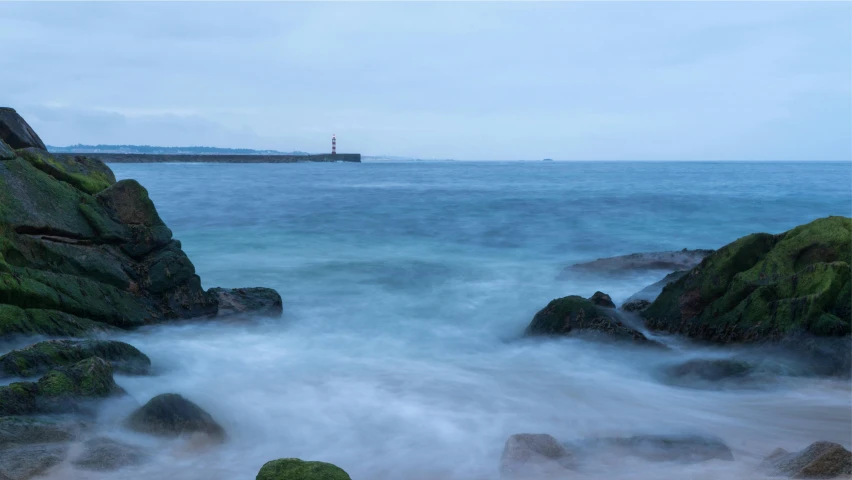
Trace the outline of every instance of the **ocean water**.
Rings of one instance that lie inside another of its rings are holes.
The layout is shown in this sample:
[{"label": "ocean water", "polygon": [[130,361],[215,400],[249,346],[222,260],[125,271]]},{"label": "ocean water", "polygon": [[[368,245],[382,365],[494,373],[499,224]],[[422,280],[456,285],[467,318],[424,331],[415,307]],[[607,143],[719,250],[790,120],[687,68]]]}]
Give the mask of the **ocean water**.
[{"label": "ocean water", "polygon": [[555,297],[608,292],[617,303],[669,272],[655,271],[610,278],[580,275],[556,282],[558,271],[572,263],[627,253],[692,248],[717,248],[745,234],[759,231],[780,232],[823,216],[852,214],[852,166],[848,163],[672,163],[450,162],[379,164],[113,164],[116,177],[140,180],[194,263],[205,287],[267,286],[279,290],[285,303],[282,318],[193,322],[149,328],[121,336],[150,356],[158,375],[116,379],[141,404],[158,393],[178,392],[199,404],[224,426],[230,438],[222,447],[205,447],[181,440],[165,442],[127,432],[118,423],[132,406],[121,401],[104,410],[99,421],[107,434],[149,447],[155,456],[145,465],[109,473],[80,472],[67,464],[53,470],[47,478],[138,479],[252,479],[266,461],[287,456],[336,463],[357,480],[472,480],[496,478],[505,438],[514,433],[550,433],[566,443],[587,437],[695,432],[719,437],[732,448],[736,460],[686,465],[621,457],[603,462],[569,478],[644,479],[751,479],[760,460],[778,446],[796,451],[819,439],[851,444],[850,382],[830,379],[784,378],[749,389],[690,389],[661,382],[656,372],[663,365],[693,357],[726,357],[731,352],[677,341],[670,353],[570,339],[534,341],[519,338],[533,315]]}]

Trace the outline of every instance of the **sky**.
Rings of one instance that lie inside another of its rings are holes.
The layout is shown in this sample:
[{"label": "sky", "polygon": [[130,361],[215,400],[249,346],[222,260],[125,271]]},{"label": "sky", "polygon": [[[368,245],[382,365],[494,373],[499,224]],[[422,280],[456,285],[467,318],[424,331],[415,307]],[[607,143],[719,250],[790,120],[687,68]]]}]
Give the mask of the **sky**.
[{"label": "sky", "polygon": [[786,2],[590,2],[162,3],[0,3],[0,105],[16,108],[49,145],[94,144],[142,144],[166,146],[207,146],[328,152],[332,133],[338,136],[338,152],[468,160],[852,160],[852,3]]}]

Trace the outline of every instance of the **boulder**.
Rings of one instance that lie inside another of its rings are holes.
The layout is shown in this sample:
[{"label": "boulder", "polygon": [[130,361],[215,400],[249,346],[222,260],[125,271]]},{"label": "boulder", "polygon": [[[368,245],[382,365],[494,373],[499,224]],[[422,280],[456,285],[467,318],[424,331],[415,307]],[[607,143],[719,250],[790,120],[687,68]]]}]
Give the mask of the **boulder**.
[{"label": "boulder", "polygon": [[128,374],[139,375],[147,374],[150,368],[150,359],[136,348],[124,342],[104,340],[46,340],[11,352],[0,357],[0,376],[27,377],[41,374],[55,367],[69,365],[91,357],[98,357],[109,362],[115,371]]},{"label": "boulder", "polygon": [[132,430],[142,433],[165,437],[177,437],[183,435],[198,434],[208,437],[211,441],[220,442],[225,441],[225,433],[223,428],[206,412],[194,403],[177,394],[162,394],[155,397],[131,414],[124,424]]},{"label": "boulder", "polygon": [[74,412],[90,413],[87,406],[92,401],[123,394],[123,390],[114,383],[111,365],[103,359],[93,357],[66,367],[58,367],[51,370],[36,382],[17,382],[0,388],[0,415],[25,415],[37,413],[51,413]]},{"label": "boulder", "polygon": [[610,308],[615,308],[615,305],[609,295],[597,290],[589,300],[594,304],[601,307]]},{"label": "boulder", "polygon": [[545,335],[552,336],[580,334],[595,338],[624,341],[629,341],[642,344],[656,344],[640,332],[624,323],[616,310],[599,306],[579,296],[568,296],[552,301],[535,315],[525,332],[526,336],[536,336]]},{"label": "boulder", "polygon": [[275,290],[267,288],[239,288],[235,289],[213,288],[208,291],[213,294],[217,300],[219,309],[217,314],[221,316],[229,315],[250,313],[259,315],[274,316],[280,316],[282,312],[282,300],[279,294]]},{"label": "boulder", "polygon": [[643,300],[634,300],[626,302],[621,306],[621,310],[628,312],[639,312],[645,309],[650,306],[651,302],[647,300]]},{"label": "boulder", "polygon": [[514,434],[507,439],[501,458],[500,471],[502,477],[522,479],[531,478],[548,478],[552,476],[564,475],[574,468],[575,462],[573,455],[552,436],[545,434]]},{"label": "boulder", "polygon": [[580,263],[567,267],[561,272],[558,278],[568,278],[575,273],[600,273],[609,274],[634,271],[651,270],[687,270],[699,264],[707,255],[711,254],[714,250],[692,250],[685,249],[678,251],[652,252],[630,254],[621,256],[602,258],[593,261]]},{"label": "boulder", "polygon": [[150,459],[150,454],[141,447],[120,442],[116,440],[104,437],[96,437],[83,443],[84,452],[73,460],[73,464],[80,469],[96,471],[113,471],[125,467],[138,465],[144,463]]},{"label": "boulder", "polygon": [[[803,333],[819,337],[849,337],[852,327],[852,218],[835,216],[819,219],[778,235],[759,233],[743,237],[711,254],[679,280],[667,285],[659,296],[641,315],[650,329],[683,334],[695,339],[720,343],[776,342],[788,336]],[[839,353],[848,358],[850,342],[846,341],[846,349]]]},{"label": "boulder", "polygon": [[334,465],[327,463],[315,461],[305,461],[294,458],[285,458],[271,461],[264,464],[256,476],[256,480],[351,480],[349,476],[345,471]]},{"label": "boulder", "polygon": [[829,479],[852,474],[852,453],[841,445],[835,443],[822,441],[813,443],[805,449],[799,452],[790,453],[782,449],[777,449],[765,459],[761,466],[769,475],[801,479]]},{"label": "boulder", "polygon": [[46,146],[25,120],[12,108],[4,107],[0,107],[0,139],[14,149],[33,147],[46,150]]},{"label": "boulder", "polygon": [[730,449],[721,439],[712,436],[696,435],[635,435],[637,436],[591,439],[586,440],[583,446],[592,453],[596,450],[605,450],[620,456],[629,455],[652,461],[668,461],[682,463],[698,463],[714,459],[732,461],[734,457]]}]

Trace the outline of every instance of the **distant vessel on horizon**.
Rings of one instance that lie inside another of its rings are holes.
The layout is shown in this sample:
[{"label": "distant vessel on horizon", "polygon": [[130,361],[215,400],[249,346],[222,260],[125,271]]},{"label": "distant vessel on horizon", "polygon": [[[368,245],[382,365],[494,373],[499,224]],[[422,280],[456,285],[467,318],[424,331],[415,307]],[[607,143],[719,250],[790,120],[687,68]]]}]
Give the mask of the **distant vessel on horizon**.
[{"label": "distant vessel on horizon", "polygon": [[543,161],[552,161],[554,160],[550,158],[547,158],[543,159]]}]

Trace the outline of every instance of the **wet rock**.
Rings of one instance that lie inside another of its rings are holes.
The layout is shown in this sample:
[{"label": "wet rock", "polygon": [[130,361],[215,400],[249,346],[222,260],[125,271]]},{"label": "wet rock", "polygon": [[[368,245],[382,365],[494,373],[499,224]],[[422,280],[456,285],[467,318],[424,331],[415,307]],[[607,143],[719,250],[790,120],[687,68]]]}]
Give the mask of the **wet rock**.
[{"label": "wet rock", "polygon": [[615,305],[609,295],[599,291],[596,291],[589,300],[594,304],[601,307],[610,308],[615,308]]},{"label": "wet rock", "polygon": [[505,444],[500,463],[500,473],[503,478],[532,478],[547,477],[568,473],[575,465],[574,456],[552,436],[545,434],[516,434],[509,437]]},{"label": "wet rock", "polygon": [[218,315],[222,316],[249,313],[271,316],[280,316],[282,312],[282,300],[279,294],[275,290],[266,288],[239,288],[233,289],[213,288],[208,291],[213,294],[217,300],[218,304]]},{"label": "wet rock", "polygon": [[43,473],[52,467],[59,464],[66,458],[68,446],[61,444],[49,444],[45,445],[33,445],[17,446],[0,450],[0,479],[7,478],[11,480],[27,480]]},{"label": "wet rock", "polygon": [[799,452],[790,453],[782,449],[777,449],[765,459],[760,467],[770,475],[801,479],[829,479],[852,474],[852,453],[841,445],[835,443],[822,441],[813,443],[805,449]]},{"label": "wet rock", "polygon": [[699,264],[707,255],[711,254],[714,250],[692,250],[684,249],[679,251],[653,252],[639,253],[598,259],[593,261],[575,264],[566,268],[560,273],[559,278],[567,278],[576,273],[586,273],[590,272],[603,273],[615,273],[628,271],[651,270],[687,270]]},{"label": "wet rock", "polygon": [[637,435],[629,437],[590,439],[586,441],[584,447],[591,450],[606,450],[619,455],[629,455],[652,461],[668,461],[684,463],[697,463],[715,459],[730,461],[734,460],[731,450],[722,440],[716,437],[697,435]]},{"label": "wet rock", "polygon": [[0,418],[0,449],[6,448],[13,444],[37,444],[67,442],[75,439],[85,427],[83,423],[76,420],[69,420],[24,416],[9,416]]},{"label": "wet rock", "polygon": [[694,359],[682,363],[664,368],[664,373],[670,378],[686,382],[693,381],[719,382],[724,380],[739,379],[746,377],[753,371],[753,366],[746,361],[733,359]]},{"label": "wet rock", "polygon": [[266,462],[256,476],[256,480],[351,480],[349,476],[345,471],[334,465],[327,463],[315,461],[305,461],[294,458],[285,458]]},{"label": "wet rock", "polygon": [[46,146],[39,137],[29,125],[14,109],[6,107],[0,107],[0,139],[13,149],[17,149],[33,147],[46,150]]},{"label": "wet rock", "polygon": [[194,403],[177,394],[162,394],[153,398],[146,404],[131,414],[125,423],[127,427],[135,431],[163,437],[174,437],[192,434],[201,434],[216,442],[222,442],[225,438],[224,429],[206,412]]},{"label": "wet rock", "polygon": [[0,376],[27,377],[37,375],[59,366],[66,366],[91,357],[99,357],[109,362],[115,371],[128,374],[140,375],[147,374],[150,368],[150,359],[136,348],[124,342],[104,340],[49,340],[34,344],[18,350],[13,351],[0,357]]},{"label": "wet rock", "polygon": [[650,306],[651,302],[647,300],[643,300],[634,300],[626,302],[621,306],[621,309],[626,312],[639,312],[645,309]]},{"label": "wet rock", "polygon": [[578,296],[571,296],[553,300],[543,309],[536,314],[524,333],[528,336],[540,336],[583,335],[593,338],[612,340],[627,341],[644,344],[658,344],[648,339],[640,332],[624,323],[615,309],[597,306],[589,300]]},{"label": "wet rock", "polygon": [[16,154],[13,149],[0,139],[0,160],[7,160],[15,158]]},{"label": "wet rock", "polygon": [[79,469],[98,471],[113,471],[125,467],[138,465],[144,463],[150,459],[150,455],[141,447],[124,443],[110,438],[100,437],[87,440],[83,445],[85,451],[72,462]]}]

